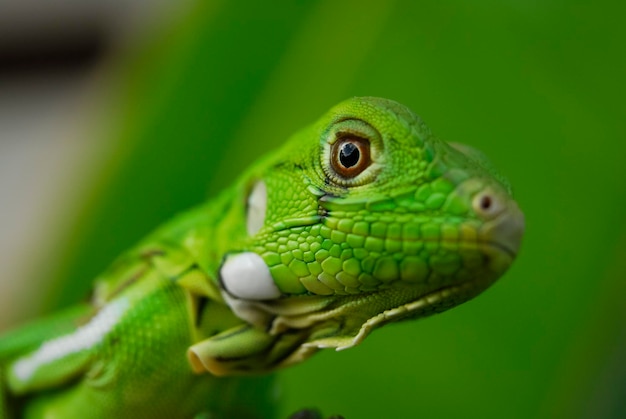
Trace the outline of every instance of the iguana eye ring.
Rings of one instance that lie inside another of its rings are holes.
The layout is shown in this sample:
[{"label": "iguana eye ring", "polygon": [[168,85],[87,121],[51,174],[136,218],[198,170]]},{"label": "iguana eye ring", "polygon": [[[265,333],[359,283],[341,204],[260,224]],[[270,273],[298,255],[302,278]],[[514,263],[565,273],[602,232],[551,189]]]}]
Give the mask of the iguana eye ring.
[{"label": "iguana eye ring", "polygon": [[368,140],[354,136],[347,136],[338,140],[332,144],[330,162],[333,169],[337,174],[343,178],[350,179],[356,177],[366,169],[371,163],[370,148],[370,144]]}]

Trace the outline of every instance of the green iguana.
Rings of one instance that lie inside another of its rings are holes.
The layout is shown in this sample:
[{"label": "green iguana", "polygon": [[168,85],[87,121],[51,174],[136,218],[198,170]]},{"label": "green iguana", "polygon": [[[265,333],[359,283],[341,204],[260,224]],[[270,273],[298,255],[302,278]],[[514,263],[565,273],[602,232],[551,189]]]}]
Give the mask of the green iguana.
[{"label": "green iguana", "polygon": [[422,317],[448,309],[478,295],[506,271],[517,254],[525,222],[507,184],[482,155],[470,147],[450,144],[433,137],[421,119],[397,102],[365,96],[340,103],[312,125],[295,134],[282,148],[264,157],[246,171],[234,185],[215,198],[165,224],[112,264],[95,282],[91,301],[0,337],[0,417],[51,418],[228,418],[272,416],[271,371],[304,361],[322,348],[346,349],[358,344],[374,329],[390,322]]}]

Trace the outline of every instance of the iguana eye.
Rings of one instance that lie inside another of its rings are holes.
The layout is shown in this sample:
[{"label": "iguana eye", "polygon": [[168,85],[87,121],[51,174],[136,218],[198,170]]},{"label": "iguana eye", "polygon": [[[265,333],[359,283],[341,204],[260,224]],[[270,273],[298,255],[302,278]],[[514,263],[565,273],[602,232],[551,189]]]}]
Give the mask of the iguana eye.
[{"label": "iguana eye", "polygon": [[361,120],[349,118],[332,123],[321,138],[322,142],[321,157],[321,167],[324,173],[326,185],[330,185],[342,187],[360,187],[373,181],[384,165],[384,145],[381,134],[371,125]]},{"label": "iguana eye", "polygon": [[337,174],[344,178],[350,179],[355,177],[365,170],[371,164],[370,149],[370,144],[368,140],[353,136],[347,136],[338,140],[332,144],[331,155],[331,163],[332,167]]}]

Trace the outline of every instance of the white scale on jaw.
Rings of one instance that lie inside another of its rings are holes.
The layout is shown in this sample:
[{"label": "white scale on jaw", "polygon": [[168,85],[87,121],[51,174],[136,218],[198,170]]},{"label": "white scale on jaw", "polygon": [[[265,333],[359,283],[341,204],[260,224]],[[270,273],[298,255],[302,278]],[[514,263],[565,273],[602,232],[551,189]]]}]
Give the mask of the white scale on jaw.
[{"label": "white scale on jaw", "polygon": [[12,367],[15,377],[22,381],[26,381],[30,379],[35,372],[41,367],[69,355],[88,349],[101,342],[104,338],[118,322],[129,307],[129,303],[127,299],[121,298],[107,305],[101,310],[86,324],[80,327],[73,333],[53,339],[44,343],[32,354],[18,360]]},{"label": "white scale on jaw", "polygon": [[220,271],[222,282],[226,290],[234,297],[247,300],[264,300],[278,298],[281,294],[280,290],[276,286],[268,268],[261,256],[253,252],[246,252],[228,256]]}]

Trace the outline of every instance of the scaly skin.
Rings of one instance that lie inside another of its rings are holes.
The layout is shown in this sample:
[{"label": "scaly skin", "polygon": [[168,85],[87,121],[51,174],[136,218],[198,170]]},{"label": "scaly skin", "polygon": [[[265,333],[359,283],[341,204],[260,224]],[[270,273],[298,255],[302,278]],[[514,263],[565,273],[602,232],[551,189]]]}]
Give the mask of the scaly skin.
[{"label": "scaly skin", "polygon": [[122,257],[96,281],[91,304],[16,331],[0,338],[0,360],[7,411],[3,414],[0,400],[0,417],[55,418],[86,417],[272,417],[271,378],[262,374],[302,361],[321,348],[345,349],[359,343],[375,328],[391,321],[421,317],[453,307],[479,294],[505,272],[516,255],[523,230],[523,216],[510,196],[510,188],[479,152],[463,145],[450,145],[435,138],[417,116],[398,103],[378,98],[353,98],[334,107],[316,123],[293,136],[284,146],[249,169],[233,187],[204,205],[174,219]]}]

